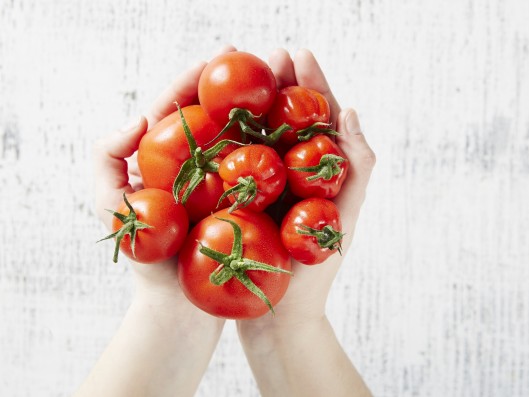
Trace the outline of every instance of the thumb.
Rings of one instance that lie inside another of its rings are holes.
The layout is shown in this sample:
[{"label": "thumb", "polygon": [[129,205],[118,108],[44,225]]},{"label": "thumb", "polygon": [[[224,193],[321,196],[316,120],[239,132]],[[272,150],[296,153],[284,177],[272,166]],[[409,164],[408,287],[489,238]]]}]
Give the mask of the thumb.
[{"label": "thumb", "polygon": [[353,109],[344,109],[339,113],[338,120],[337,129],[340,134],[336,141],[346,156],[349,162],[349,170],[347,178],[343,185],[341,190],[335,201],[342,215],[342,221],[343,229],[346,234],[342,243],[345,250],[351,241],[357,219],[366,194],[366,190],[376,159],[375,154],[368,144],[364,135],[361,130],[357,114]]}]

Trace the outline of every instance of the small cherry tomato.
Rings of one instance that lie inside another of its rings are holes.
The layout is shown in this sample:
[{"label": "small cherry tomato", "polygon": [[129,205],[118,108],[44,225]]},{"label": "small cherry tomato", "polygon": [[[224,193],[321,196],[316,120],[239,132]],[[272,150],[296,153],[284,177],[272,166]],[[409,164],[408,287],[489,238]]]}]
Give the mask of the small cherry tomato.
[{"label": "small cherry tomato", "polygon": [[261,211],[277,200],[284,189],[286,184],[286,171],[282,161],[274,149],[260,144],[252,144],[237,149],[226,156],[220,164],[219,169],[219,175],[223,179],[225,192],[223,197],[228,197],[232,204],[230,211],[245,207],[254,211]]},{"label": "small cherry tomato", "polygon": [[117,262],[119,250],[128,257],[135,261],[142,263],[156,263],[170,258],[177,254],[186,237],[189,225],[187,212],[182,205],[175,202],[172,194],[164,190],[153,188],[146,188],[125,196],[117,211],[111,211],[115,217],[112,224],[113,233],[102,240],[115,238],[116,243],[113,261]]},{"label": "small cherry tomato", "polygon": [[341,223],[338,209],[332,201],[320,198],[309,198],[296,203],[285,216],[281,225],[281,237],[283,244],[292,257],[296,260],[307,265],[313,265],[321,263],[337,251],[341,253],[341,248],[340,243],[343,236],[341,232]]},{"label": "small cherry tomato", "polygon": [[287,170],[287,175],[289,186],[293,194],[302,198],[318,197],[323,198],[333,198],[337,196],[347,175],[349,164],[344,154],[337,144],[330,138],[325,135],[316,135],[308,141],[298,143],[287,152],[283,160]]},{"label": "small cherry tomato", "polygon": [[328,102],[322,94],[312,89],[299,86],[288,86],[279,91],[271,108],[268,113],[267,118],[268,126],[274,129],[280,127],[284,123],[288,124],[292,129],[285,132],[278,141],[278,144],[289,148],[299,142],[299,138],[307,140],[320,131],[328,130],[330,117],[330,107]]}]

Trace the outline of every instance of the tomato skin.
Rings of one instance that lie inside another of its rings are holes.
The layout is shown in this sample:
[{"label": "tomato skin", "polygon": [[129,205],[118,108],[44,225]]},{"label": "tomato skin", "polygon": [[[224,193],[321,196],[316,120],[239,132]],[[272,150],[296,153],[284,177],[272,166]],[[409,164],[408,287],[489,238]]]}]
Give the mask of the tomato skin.
[{"label": "tomato skin", "polygon": [[292,257],[296,260],[306,265],[313,265],[321,263],[337,251],[320,247],[315,237],[298,233],[297,230],[302,229],[301,225],[320,230],[325,226],[330,225],[334,230],[341,231],[342,229],[338,208],[332,201],[320,198],[308,198],[295,204],[284,217],[281,226],[281,237],[283,244]]},{"label": "tomato skin", "polygon": [[287,175],[289,186],[293,194],[302,198],[318,197],[323,198],[333,198],[337,196],[347,176],[349,165],[348,161],[343,161],[339,166],[341,171],[329,180],[325,180],[321,178],[307,182],[307,177],[315,175],[315,172],[307,172],[291,169],[297,167],[317,166],[324,155],[329,154],[336,155],[346,159],[345,155],[339,147],[332,139],[325,135],[316,135],[308,141],[298,143],[287,152],[283,160],[287,170]]},{"label": "tomato skin", "polygon": [[[245,287],[241,282],[234,278],[219,286],[212,283],[209,279],[210,274],[220,265],[216,261],[199,252],[200,244],[223,253],[230,254],[233,242],[233,230],[230,224],[217,218],[231,219],[238,224],[242,231],[244,257],[269,264],[276,267],[290,271],[291,263],[288,253],[281,243],[278,226],[265,214],[253,212],[245,209],[237,210],[230,214],[226,208],[202,220],[190,232],[180,252],[177,270],[180,285],[187,298],[198,307],[208,313],[218,317],[234,319],[242,319],[255,318],[266,314],[269,310],[265,303]],[[265,294],[273,305],[277,304],[286,292],[291,276],[284,273],[272,273],[250,269],[246,274]]]},{"label": "tomato skin", "polygon": [[191,223],[196,223],[220,209],[227,208],[230,204],[229,199],[225,199],[218,205],[219,198],[224,194],[223,181],[218,173],[213,173],[207,172],[205,178],[190,195],[184,206],[188,213],[189,219]]},{"label": "tomato skin", "polygon": [[[175,111],[154,125],[141,139],[138,151],[138,164],[142,177],[144,188],[159,188],[172,192],[173,183],[183,163],[190,158],[190,152],[179,112]],[[228,139],[240,141],[240,135],[236,129],[230,129],[221,137],[212,142],[213,138],[222,130],[223,126],[213,121],[200,105],[192,105],[182,108],[182,112],[199,147],[205,150],[211,147],[220,139]],[[228,154],[234,147],[228,146],[221,154]]]},{"label": "tomato skin", "polygon": [[[271,204],[274,203],[284,190],[286,183],[286,170],[281,159],[275,150],[267,146],[259,144],[253,144],[236,149],[226,156],[220,164],[219,170],[219,174],[224,182],[224,189],[225,191],[237,185],[239,177],[246,177],[250,176],[254,178],[258,191],[254,200],[249,204],[245,208],[255,211],[262,211]],[[235,203],[235,198],[230,194],[229,199],[231,203]]]},{"label": "tomato skin", "polygon": [[[187,212],[181,204],[176,204],[172,194],[164,190],[152,188],[146,188],[127,195],[128,200],[136,213],[138,221],[148,224],[152,227],[138,231],[135,240],[135,257],[130,247],[130,235],[126,235],[121,242],[120,251],[134,261],[147,264],[159,262],[170,258],[177,254],[186,237],[189,225]],[[113,233],[118,230],[124,225],[118,218],[114,218],[112,224]],[[128,215],[130,211],[123,201],[116,211],[124,215]]]},{"label": "tomato skin", "polygon": [[314,90],[305,87],[297,86],[287,86],[279,91],[272,106],[267,115],[267,122],[269,127],[276,129],[284,123],[289,125],[293,128],[285,132],[278,141],[279,145],[290,147],[298,143],[297,131],[307,128],[318,122],[323,123],[329,123],[330,117],[330,107],[328,102],[322,94]]},{"label": "tomato skin", "polygon": [[272,105],[277,91],[276,80],[270,68],[264,61],[252,54],[244,52],[237,51],[223,54],[216,57],[207,64],[200,77],[198,87],[198,93],[199,101],[211,118],[223,124],[228,123],[229,113],[233,108],[243,108],[258,116],[266,114]]}]

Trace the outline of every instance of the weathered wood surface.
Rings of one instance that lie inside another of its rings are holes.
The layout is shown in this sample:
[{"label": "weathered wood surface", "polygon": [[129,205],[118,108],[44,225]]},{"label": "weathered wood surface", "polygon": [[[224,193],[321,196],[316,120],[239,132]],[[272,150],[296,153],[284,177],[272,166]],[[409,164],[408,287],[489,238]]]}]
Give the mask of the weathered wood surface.
[{"label": "weathered wood surface", "polygon": [[[83,379],[117,327],[131,298],[130,268],[110,263],[111,246],[93,244],[104,232],[93,212],[91,145],[95,139],[141,111],[178,72],[197,60],[206,59],[224,42],[265,57],[279,45],[294,52],[302,46],[314,50],[342,105],[357,107],[366,135],[379,157],[353,247],[330,295],[329,314],[340,340],[377,396],[529,396],[529,29],[529,2],[525,0],[441,1],[299,1],[293,2],[269,1],[72,1],[0,0],[0,395],[5,396],[68,396]],[[257,396],[258,392],[239,345],[233,324],[228,325],[197,396]]]}]

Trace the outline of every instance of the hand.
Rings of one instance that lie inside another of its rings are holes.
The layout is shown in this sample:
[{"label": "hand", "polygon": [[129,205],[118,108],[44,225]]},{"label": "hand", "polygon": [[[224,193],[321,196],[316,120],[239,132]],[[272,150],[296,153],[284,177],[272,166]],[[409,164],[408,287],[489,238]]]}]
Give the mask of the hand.
[{"label": "hand", "polygon": [[[329,290],[344,258],[336,253],[320,264],[309,267],[293,260],[292,269],[294,276],[285,295],[275,308],[275,316],[267,315],[253,320],[239,321],[237,325],[244,348],[263,395],[370,395],[367,389],[337,342],[325,315],[325,306]],[[340,134],[336,139],[351,165],[348,177],[335,201],[340,211],[344,238],[341,245],[345,256],[351,244],[355,227],[366,192],[367,185],[375,162],[375,156],[362,134],[356,112],[351,109],[342,110],[333,95],[322,71],[312,53],[306,50],[299,50],[293,61],[285,50],[279,49],[272,54],[269,61],[279,86],[299,85],[314,89],[323,94],[330,104],[332,124]],[[343,374],[331,373],[339,369]],[[346,373],[351,375],[343,380]],[[310,362],[316,363],[312,369]],[[293,381],[298,376],[299,382]]]},{"label": "hand", "polygon": [[[175,395],[190,396],[194,394],[217,344],[225,321],[209,315],[192,305],[185,297],[178,283],[176,272],[176,258],[164,262],[150,265],[131,262],[134,272],[136,289],[133,301],[113,339],[77,392],[75,396],[166,396]],[[94,148],[96,211],[103,223],[110,230],[113,216],[104,209],[115,210],[121,201],[123,192],[129,194],[143,186],[134,154],[142,137],[152,125],[175,110],[174,101],[185,107],[197,98],[198,80],[206,62],[202,62],[181,75],[162,93],[149,110],[132,125],[99,140]],[[231,51],[234,47],[228,47],[221,51]]]},{"label": "hand", "polygon": [[312,53],[306,50],[299,50],[293,62],[286,51],[278,50],[270,56],[270,64],[280,86],[299,85],[317,90],[325,96],[331,106],[331,121],[340,135],[335,139],[346,155],[350,164],[350,171],[338,197],[334,200],[340,211],[344,236],[342,243],[343,257],[336,253],[323,263],[312,266],[307,266],[295,261],[292,262],[294,275],[285,296],[275,308],[276,314],[273,318],[269,316],[256,320],[256,322],[279,325],[285,322],[294,323],[324,317],[327,296],[340,265],[351,244],[360,210],[365,197],[366,189],[375,160],[375,155],[368,145],[361,131],[356,111],[349,109],[341,110],[329,87],[324,75]]}]

